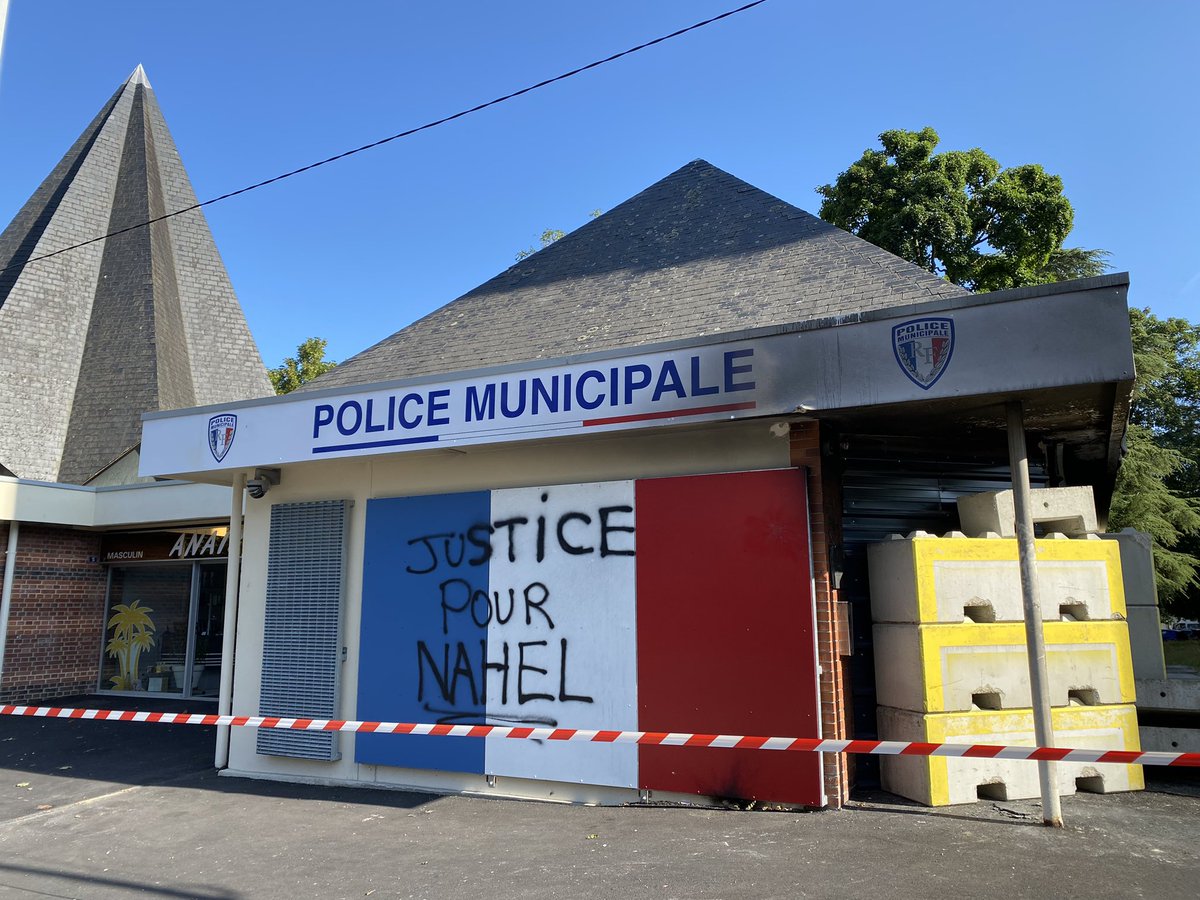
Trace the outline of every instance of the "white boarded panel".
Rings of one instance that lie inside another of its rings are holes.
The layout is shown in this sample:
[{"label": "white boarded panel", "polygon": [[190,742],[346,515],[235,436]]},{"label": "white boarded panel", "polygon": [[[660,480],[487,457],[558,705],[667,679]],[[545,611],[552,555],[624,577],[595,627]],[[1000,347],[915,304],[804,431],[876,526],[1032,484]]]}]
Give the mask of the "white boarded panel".
[{"label": "white boarded panel", "polygon": [[[489,723],[626,730],[637,729],[636,573],[633,481],[494,491],[492,496],[493,552],[489,569],[493,612],[488,628],[487,651],[490,665],[503,664],[507,647],[507,671],[488,668],[487,714]],[[484,771],[496,775],[632,787],[638,785],[637,746],[627,745],[542,742],[488,737]]]}]

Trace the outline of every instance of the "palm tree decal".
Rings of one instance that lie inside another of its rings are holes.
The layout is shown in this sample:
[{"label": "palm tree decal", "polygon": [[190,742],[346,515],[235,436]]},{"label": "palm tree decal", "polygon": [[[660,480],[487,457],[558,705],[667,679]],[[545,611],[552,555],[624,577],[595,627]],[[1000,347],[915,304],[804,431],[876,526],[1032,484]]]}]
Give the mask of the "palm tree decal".
[{"label": "palm tree decal", "polygon": [[110,657],[118,660],[119,674],[110,678],[115,690],[133,690],[139,681],[138,666],[141,653],[153,648],[155,626],[149,615],[154,610],[139,605],[141,601],[135,600],[128,605],[119,604],[114,607],[114,612],[106,626],[113,629],[113,635],[106,645],[106,650]]}]

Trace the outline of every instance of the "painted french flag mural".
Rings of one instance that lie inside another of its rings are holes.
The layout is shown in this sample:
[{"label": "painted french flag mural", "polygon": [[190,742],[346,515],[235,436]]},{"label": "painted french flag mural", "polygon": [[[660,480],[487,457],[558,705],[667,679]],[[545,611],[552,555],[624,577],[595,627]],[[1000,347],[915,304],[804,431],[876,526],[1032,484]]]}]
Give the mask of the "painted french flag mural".
[{"label": "painted french flag mural", "polygon": [[[803,471],[777,471],[553,486],[371,500],[367,512],[358,703],[358,719],[818,737],[819,727],[806,495]],[[817,804],[821,803],[820,755],[706,749],[363,734],[356,737],[356,760],[361,763]]]}]

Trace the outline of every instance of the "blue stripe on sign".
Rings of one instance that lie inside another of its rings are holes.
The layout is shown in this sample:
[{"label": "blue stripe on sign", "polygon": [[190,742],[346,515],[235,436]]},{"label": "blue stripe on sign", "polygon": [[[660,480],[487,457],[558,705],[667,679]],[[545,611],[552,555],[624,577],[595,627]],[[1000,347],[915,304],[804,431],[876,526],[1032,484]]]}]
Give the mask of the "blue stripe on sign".
[{"label": "blue stripe on sign", "polygon": [[392,446],[437,442],[440,440],[438,435],[429,436],[350,443],[317,447],[311,448],[314,454]]},{"label": "blue stripe on sign", "polygon": [[[467,493],[371,500],[367,505],[363,583],[357,718],[366,721],[440,722],[451,724],[484,723],[485,712],[486,615],[479,625],[472,616],[471,599],[489,590],[488,544],[491,507],[491,492]],[[449,737],[358,734],[354,758],[360,763],[478,773],[484,772],[484,741]]]}]

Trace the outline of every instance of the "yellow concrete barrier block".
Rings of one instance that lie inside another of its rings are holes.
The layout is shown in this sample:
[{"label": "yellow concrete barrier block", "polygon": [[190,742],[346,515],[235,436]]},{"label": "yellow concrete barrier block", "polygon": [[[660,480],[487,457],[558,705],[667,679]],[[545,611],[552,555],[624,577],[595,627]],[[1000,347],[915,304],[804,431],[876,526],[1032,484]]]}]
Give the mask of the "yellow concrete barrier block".
[{"label": "yellow concrete barrier block", "polygon": [[[891,540],[869,546],[868,553],[873,621],[904,623],[1018,622],[1024,620],[1017,545],[1014,539],[949,537],[920,537]],[[1036,542],[1038,576],[1043,620],[1107,620],[1126,616],[1119,548],[1104,540],[1043,539]]]},{"label": "yellow concrete barrier block", "polygon": [[[1040,798],[1037,762],[976,758],[885,756],[881,758],[882,785],[886,790],[932,807],[973,802],[979,799],[1000,800]],[[1035,746],[1032,710],[984,711],[924,715],[882,707],[877,711],[881,740],[1016,746]],[[1133,705],[1058,708],[1052,711],[1056,745],[1075,749],[1140,750],[1136,712]],[[1104,793],[1143,789],[1142,766],[1131,765],[1058,762],[1059,794],[1068,795],[1081,791]]]},{"label": "yellow concrete barrier block", "polygon": [[[929,713],[991,709],[1014,709],[1032,707],[1024,624],[1018,623],[943,625],[875,625],[874,650],[878,703],[883,706]],[[1122,621],[1051,623],[1044,624],[1050,697],[1052,706],[1134,703],[1136,695],[1127,625]]]}]

